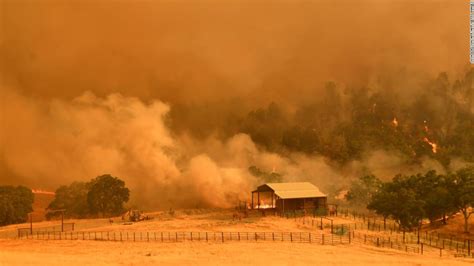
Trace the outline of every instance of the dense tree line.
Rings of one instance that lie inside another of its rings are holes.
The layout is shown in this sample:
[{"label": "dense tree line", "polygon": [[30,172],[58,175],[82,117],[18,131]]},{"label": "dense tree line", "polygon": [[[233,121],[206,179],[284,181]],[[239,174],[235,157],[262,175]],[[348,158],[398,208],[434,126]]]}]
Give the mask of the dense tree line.
[{"label": "dense tree line", "polygon": [[[128,202],[130,192],[123,181],[116,177],[109,175],[103,175],[95,178],[88,182],[74,182],[67,186],[62,186],[57,189],[55,197],[48,207],[51,210],[65,210],[66,216],[71,217],[82,218],[92,216],[111,216],[118,215],[124,212],[124,203]],[[48,218],[54,217],[55,212],[49,212]]]},{"label": "dense tree line", "polygon": [[[249,134],[254,142],[270,151],[282,153],[289,151],[302,152],[311,155],[320,155],[342,164],[362,157],[367,150],[379,149],[398,152],[406,162],[415,164],[420,162],[423,157],[431,157],[448,167],[452,158],[459,158],[474,163],[474,69],[470,69],[460,78],[453,81],[444,72],[435,78],[416,85],[406,85],[403,81],[412,77],[405,73],[390,73],[385,77],[380,77],[376,85],[364,87],[342,86],[330,81],[323,89],[316,87],[314,97],[305,99],[304,103],[289,104],[285,103],[271,103],[267,106],[240,113],[246,108],[241,101],[219,104],[207,103],[202,105],[177,106],[170,111],[170,127],[179,133],[183,131],[201,138],[214,134],[226,138],[242,132]],[[432,143],[438,146],[433,148]]]},{"label": "dense tree line", "polygon": [[322,155],[342,163],[355,159],[359,159],[366,150],[374,149],[395,150],[404,155],[406,160],[415,163],[425,156],[435,158],[446,166],[450,164],[450,158],[457,157],[472,162],[474,161],[474,114],[473,87],[474,69],[466,73],[464,79],[450,83],[446,74],[442,73],[438,78],[424,85],[426,87],[413,99],[405,100],[390,87],[375,90],[370,88],[339,88],[333,83],[328,83],[322,97],[313,104],[299,107],[294,113],[286,114],[275,102],[264,108],[250,112],[241,124],[241,131],[249,134],[255,142],[273,151],[284,149],[312,154]]},{"label": "dense tree line", "polygon": [[25,222],[28,218],[28,213],[33,212],[32,206],[34,199],[34,195],[30,189],[26,187],[22,186],[12,187],[14,186],[0,186],[0,226],[5,225]]},{"label": "dense tree line", "polygon": [[447,217],[455,213],[462,213],[464,220],[464,230],[468,233],[468,220],[470,216],[474,211],[474,167],[468,167],[445,175],[430,171],[424,174],[410,175],[398,175],[394,177],[392,181],[383,183],[374,176],[366,176],[353,183],[349,191],[346,195],[346,199],[351,202],[358,204],[366,204],[367,208],[386,218],[391,218],[397,221],[401,227],[407,230],[419,226],[423,219],[428,219],[432,222],[439,220],[447,224]]}]

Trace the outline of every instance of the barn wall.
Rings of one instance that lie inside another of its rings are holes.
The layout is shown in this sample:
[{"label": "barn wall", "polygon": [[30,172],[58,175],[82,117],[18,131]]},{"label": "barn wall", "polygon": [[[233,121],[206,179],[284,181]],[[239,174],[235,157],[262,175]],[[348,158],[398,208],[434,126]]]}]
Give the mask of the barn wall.
[{"label": "barn wall", "polygon": [[[308,211],[313,211],[314,209],[321,208],[326,208],[326,198],[308,198],[306,199],[285,199],[284,204],[284,210],[287,211],[300,210],[305,209]],[[276,202],[276,209],[279,211],[283,211],[283,200],[279,198]]]}]

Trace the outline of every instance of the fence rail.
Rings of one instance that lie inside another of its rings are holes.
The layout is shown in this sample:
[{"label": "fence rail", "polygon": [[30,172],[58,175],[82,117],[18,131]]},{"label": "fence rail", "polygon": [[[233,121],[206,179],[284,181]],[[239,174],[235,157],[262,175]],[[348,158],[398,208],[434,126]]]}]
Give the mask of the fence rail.
[{"label": "fence rail", "polygon": [[367,245],[372,245],[378,247],[389,248],[401,250],[408,252],[423,253],[423,248],[431,250],[436,250],[442,257],[442,254],[451,253],[457,256],[470,257],[474,257],[472,250],[474,241],[469,239],[462,239],[451,237],[447,239],[441,237],[441,234],[432,234],[415,230],[411,232],[401,231],[397,228],[393,226],[383,226],[367,219],[366,222],[357,222],[333,224],[333,219],[325,217],[306,217],[295,217],[295,221],[303,224],[315,229],[324,230],[328,230],[333,234],[352,234],[352,242]]},{"label": "fence rail", "polygon": [[74,231],[75,227],[75,223],[65,223],[62,225],[57,225],[46,227],[33,228],[29,227],[19,228],[17,229],[18,235],[19,238],[24,236],[38,233],[53,232],[65,232]]},{"label": "fence rail", "polygon": [[264,241],[271,242],[283,242],[310,243],[328,245],[349,244],[351,241],[351,235],[347,234],[343,235],[327,234],[311,232],[169,232],[171,231],[161,232],[111,231],[85,231],[77,232],[37,232],[33,234],[23,234],[18,239],[53,240],[88,240],[111,241],[158,242],[183,242],[187,241],[214,242],[242,241],[255,242],[260,242]]}]

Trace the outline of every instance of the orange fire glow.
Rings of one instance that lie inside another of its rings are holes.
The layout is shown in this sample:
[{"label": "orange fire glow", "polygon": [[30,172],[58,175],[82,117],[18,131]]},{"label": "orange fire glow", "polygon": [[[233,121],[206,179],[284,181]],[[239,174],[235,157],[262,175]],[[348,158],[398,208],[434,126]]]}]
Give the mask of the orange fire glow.
[{"label": "orange fire glow", "polygon": [[55,192],[47,191],[39,189],[32,189],[32,193],[37,194],[44,194],[51,195],[55,195]]},{"label": "orange fire glow", "polygon": [[433,153],[437,153],[437,144],[433,142],[432,142],[426,137],[424,137],[423,141],[427,143],[432,147],[432,151]]},{"label": "orange fire glow", "polygon": [[397,119],[395,116],[392,121],[392,125],[393,123],[394,127],[398,127],[398,123],[399,124]]},{"label": "orange fire glow", "polygon": [[427,132],[429,131],[429,128],[428,128],[426,120],[424,122],[424,131]]},{"label": "orange fire glow", "polygon": [[264,209],[273,208],[273,206],[268,204],[262,204],[256,207],[258,209]]}]

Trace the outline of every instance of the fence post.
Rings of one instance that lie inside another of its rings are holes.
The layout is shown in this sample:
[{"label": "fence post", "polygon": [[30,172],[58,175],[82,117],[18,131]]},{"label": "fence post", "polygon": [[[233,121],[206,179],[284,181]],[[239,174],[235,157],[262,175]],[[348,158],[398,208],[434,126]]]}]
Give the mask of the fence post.
[{"label": "fence post", "polygon": [[424,247],[423,249],[424,245],[423,243],[419,243],[421,244],[421,254],[423,254],[423,253]]},{"label": "fence post", "polygon": [[440,257],[442,257],[442,248],[440,248]]},{"label": "fence post", "polygon": [[323,230],[323,219],[321,216],[320,220],[321,224],[320,226],[320,230]]},{"label": "fence post", "polygon": [[351,234],[349,231],[348,237],[349,241],[349,245],[351,242]]},{"label": "fence post", "polygon": [[221,232],[222,240],[223,243],[224,241],[224,234],[225,233]]},{"label": "fence post", "polygon": [[472,255],[471,254],[471,240],[469,239],[467,240],[468,244],[468,256]]},{"label": "fence post", "polygon": [[208,242],[208,232],[206,232],[206,242]]},{"label": "fence post", "polygon": [[291,236],[293,236],[291,232],[290,234],[290,242],[294,241],[293,240],[293,237]]},{"label": "fence post", "polygon": [[309,243],[313,242],[311,240],[311,232],[307,233],[309,234]]},{"label": "fence post", "polygon": [[322,234],[322,245],[324,245],[324,234]]}]

